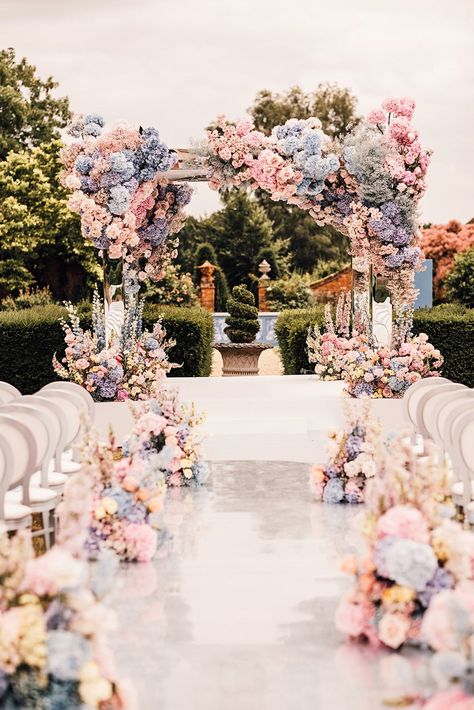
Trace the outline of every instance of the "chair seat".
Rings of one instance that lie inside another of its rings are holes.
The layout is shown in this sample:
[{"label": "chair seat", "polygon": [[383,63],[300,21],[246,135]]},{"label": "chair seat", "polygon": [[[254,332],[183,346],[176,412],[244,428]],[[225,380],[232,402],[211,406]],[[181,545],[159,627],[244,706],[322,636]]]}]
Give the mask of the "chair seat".
[{"label": "chair seat", "polygon": [[[66,474],[54,471],[48,471],[48,486],[55,487],[64,486],[64,485],[68,478]],[[30,480],[30,484],[35,487],[41,487],[41,472],[39,471],[32,475]]]},{"label": "chair seat", "polygon": [[[30,486],[29,494],[30,498],[30,503],[32,507],[54,501],[58,496],[57,492],[48,489],[35,486]],[[22,504],[23,493],[22,488],[16,488],[7,492],[5,498],[6,502],[13,503]]]},{"label": "chair seat", "polygon": [[33,512],[31,508],[20,503],[16,503],[10,502],[5,501],[4,507],[5,517],[5,522],[12,521],[17,521],[30,516]]},{"label": "chair seat", "polygon": [[[80,463],[70,460],[66,460],[62,459],[61,462],[62,473],[67,474],[71,474],[76,473],[81,470],[82,466]],[[54,462],[51,462],[50,468],[51,472],[54,468]]]}]

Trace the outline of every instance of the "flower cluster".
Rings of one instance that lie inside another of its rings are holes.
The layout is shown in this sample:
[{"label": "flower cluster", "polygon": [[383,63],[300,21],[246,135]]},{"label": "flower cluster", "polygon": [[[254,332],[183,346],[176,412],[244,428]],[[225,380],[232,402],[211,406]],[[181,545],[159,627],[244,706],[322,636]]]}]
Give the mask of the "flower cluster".
[{"label": "flower cluster", "polygon": [[308,329],[307,342],[308,361],[315,364],[315,372],[322,381],[338,380],[342,379],[345,363],[346,353],[351,347],[349,338],[351,305],[351,293],[342,293],[338,300],[336,308],[335,319],[333,319],[330,303],[325,305],[325,331],[323,334],[317,324]]},{"label": "flower cluster", "polygon": [[30,534],[20,532],[10,539],[5,532],[0,535],[0,579],[2,591],[0,597],[0,702],[2,707],[15,708],[61,709],[81,707],[116,710],[130,709],[132,700],[127,698],[126,689],[118,684],[113,661],[106,641],[107,633],[114,623],[114,616],[97,598],[88,584],[87,563],[74,557],[68,550],[56,545],[43,555],[34,559]]},{"label": "flower cluster", "polygon": [[164,475],[167,485],[173,487],[202,485],[208,477],[208,467],[201,457],[199,448],[200,440],[195,430],[203,422],[203,417],[195,413],[194,406],[188,407],[180,403],[178,391],[162,388],[154,398],[135,407],[135,425],[129,438],[124,443],[122,450],[125,456],[131,457],[133,466],[137,460],[147,473],[152,476],[155,471],[160,475]]},{"label": "flower cluster", "polygon": [[396,649],[408,641],[420,641],[422,634],[421,623],[427,608],[442,590],[454,588],[459,582],[474,577],[474,535],[449,518],[455,513],[448,499],[450,480],[449,473],[437,450],[429,445],[424,455],[419,458],[408,440],[400,434],[387,448],[380,447],[377,462],[378,475],[368,484],[366,493],[367,509],[362,528],[368,545],[368,554],[361,560],[351,556],[344,563],[344,570],[356,576],[355,588],[342,600],[336,614],[336,624],[341,631],[353,638],[365,638],[375,645],[381,644]]},{"label": "flower cluster", "polygon": [[68,321],[61,321],[66,343],[65,355],[61,362],[54,355],[53,364],[55,372],[62,378],[75,382],[88,390],[96,401],[119,401],[144,399],[154,394],[161,380],[175,365],[169,362],[167,352],[175,343],[166,339],[166,333],[160,322],[155,323],[153,331],[142,331],[141,316],[141,305],[137,307],[132,305],[126,310],[120,338],[112,338],[109,347],[105,347],[105,336],[103,330],[104,319],[99,298],[94,296],[93,332],[85,331],[81,328],[77,310],[72,304],[66,303]]},{"label": "flower cluster", "polygon": [[126,459],[122,461],[115,460],[115,448],[113,438],[105,445],[92,440],[86,462],[93,482],[91,501],[91,521],[86,546],[90,556],[94,558],[103,550],[113,550],[121,560],[147,562],[152,559],[157,549],[158,537],[155,527],[156,515],[162,508],[166,487],[163,475],[150,477],[146,468]]},{"label": "flower cluster", "polygon": [[235,124],[228,121],[222,114],[216,120],[214,127],[207,133],[208,147],[210,153],[209,164],[209,185],[213,189],[238,185],[248,180],[250,176],[249,169],[265,144],[266,138],[262,132],[255,130],[253,120],[249,117]]},{"label": "flower cluster", "polygon": [[82,235],[100,249],[107,250],[111,258],[126,257],[130,278],[137,279],[151,278],[160,279],[163,265],[175,256],[176,242],[170,239],[182,226],[182,209],[189,201],[191,194],[189,187],[170,185],[159,175],[170,169],[176,162],[176,154],[164,144],[155,128],[132,130],[122,125],[102,134],[104,122],[98,115],[76,116],[68,131],[76,140],[62,149],[61,158],[64,168],[61,177],[62,184],[73,191],[69,204],[70,209],[81,215]]},{"label": "flower cluster", "polygon": [[380,426],[370,417],[370,406],[368,402],[364,402],[362,407],[353,406],[360,403],[346,401],[345,413],[346,425],[342,431],[329,432],[328,459],[327,464],[313,466],[310,476],[310,487],[315,500],[332,504],[341,503],[348,503],[355,504],[364,502],[365,482],[376,474],[375,449],[380,436]]},{"label": "flower cluster", "polygon": [[344,364],[342,370],[348,393],[354,397],[389,398],[401,398],[410,385],[423,378],[439,375],[439,369],[443,363],[443,359],[439,351],[429,342],[426,334],[422,333],[396,347],[376,347],[370,344],[366,335],[356,336],[347,341],[347,347],[344,357]]}]

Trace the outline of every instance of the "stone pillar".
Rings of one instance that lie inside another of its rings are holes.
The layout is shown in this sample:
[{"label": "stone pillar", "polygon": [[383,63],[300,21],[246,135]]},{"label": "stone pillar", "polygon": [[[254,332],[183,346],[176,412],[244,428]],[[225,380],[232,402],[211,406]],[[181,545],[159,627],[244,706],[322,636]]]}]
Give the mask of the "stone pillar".
[{"label": "stone pillar", "polygon": [[216,267],[206,260],[203,264],[197,267],[201,273],[201,280],[200,284],[201,294],[201,306],[205,309],[213,313],[215,309],[215,284],[213,274]]},{"label": "stone pillar", "polygon": [[264,260],[259,264],[258,268],[261,275],[259,278],[258,293],[258,308],[260,312],[268,312],[268,307],[266,297],[266,291],[270,278],[268,274],[271,270],[270,266],[266,260]]}]

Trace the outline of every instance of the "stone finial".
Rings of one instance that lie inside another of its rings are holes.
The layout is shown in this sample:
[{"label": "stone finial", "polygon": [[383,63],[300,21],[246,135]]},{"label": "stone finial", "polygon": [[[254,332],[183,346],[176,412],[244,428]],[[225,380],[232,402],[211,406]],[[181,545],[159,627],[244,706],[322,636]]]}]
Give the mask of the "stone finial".
[{"label": "stone finial", "polygon": [[209,287],[214,285],[214,279],[213,275],[216,267],[207,260],[203,264],[197,267],[201,273],[201,287]]},{"label": "stone finial", "polygon": [[258,266],[258,269],[261,275],[260,278],[262,280],[266,280],[270,278],[267,274],[271,271],[271,267],[269,263],[264,259]]}]

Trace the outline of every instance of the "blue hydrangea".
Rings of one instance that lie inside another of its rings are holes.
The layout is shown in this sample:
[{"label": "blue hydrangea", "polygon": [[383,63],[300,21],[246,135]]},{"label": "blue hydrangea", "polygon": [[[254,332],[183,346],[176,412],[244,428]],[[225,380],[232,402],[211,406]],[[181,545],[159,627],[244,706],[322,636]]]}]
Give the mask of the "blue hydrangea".
[{"label": "blue hydrangea", "polygon": [[75,161],[75,167],[77,171],[83,175],[88,175],[94,165],[94,162],[90,156],[84,155],[78,155]]},{"label": "blue hydrangea", "polygon": [[90,643],[83,635],[66,630],[53,630],[47,632],[46,636],[47,658],[47,672],[56,678],[62,680],[77,680],[79,676],[79,672],[85,662],[89,659],[91,652]]},{"label": "blue hydrangea", "polygon": [[354,460],[362,451],[363,442],[361,437],[351,434],[347,437],[346,446],[347,455],[349,461]]},{"label": "blue hydrangea", "polygon": [[85,125],[92,124],[97,124],[100,128],[104,127],[105,123],[105,122],[102,116],[98,114],[92,113],[87,115],[86,115],[84,119],[84,123]]},{"label": "blue hydrangea", "polygon": [[100,136],[102,131],[101,127],[96,123],[91,122],[91,123],[86,124],[84,127],[84,134],[89,136],[96,137]]},{"label": "blue hydrangea", "polygon": [[385,562],[388,577],[400,585],[410,587],[419,592],[424,591],[435,573],[438,566],[438,561],[431,546],[427,544],[417,542],[407,539],[398,539],[392,544],[387,552]]},{"label": "blue hydrangea", "polygon": [[112,399],[115,397],[117,390],[117,386],[116,382],[109,378],[99,379],[98,385],[99,383],[98,392],[100,397],[105,400],[108,399]]},{"label": "blue hydrangea", "polygon": [[392,377],[389,377],[388,384],[393,392],[399,392],[403,390],[404,388],[404,382],[394,376],[390,376]]},{"label": "blue hydrangea", "polygon": [[114,152],[109,157],[109,163],[111,170],[117,173],[121,176],[122,180],[129,180],[134,175],[135,169],[132,161],[128,159],[124,152]]},{"label": "blue hydrangea", "polygon": [[334,478],[329,480],[324,488],[323,497],[324,502],[330,504],[336,504],[342,502],[344,499],[344,490],[342,480],[339,478]]},{"label": "blue hydrangea", "polygon": [[371,384],[364,381],[365,382],[359,382],[354,388],[354,394],[356,398],[360,398],[366,396],[371,396],[372,392],[373,392],[373,388]]},{"label": "blue hydrangea", "polygon": [[124,214],[127,210],[129,206],[130,200],[130,194],[126,188],[122,186],[118,185],[110,189],[110,198],[108,205],[110,212],[115,215],[120,215]]},{"label": "blue hydrangea", "polygon": [[107,488],[103,490],[103,497],[112,497],[118,505],[116,515],[120,518],[125,518],[130,522],[139,523],[144,521],[146,517],[146,508],[141,502],[135,502],[133,495],[123,489],[114,487],[115,488]]}]

